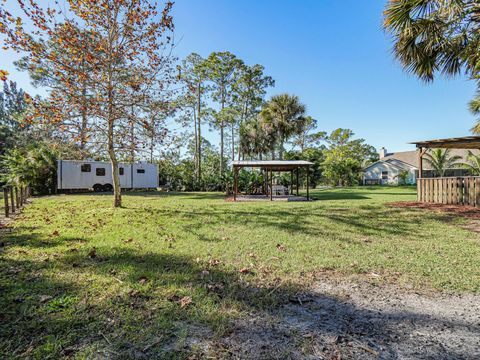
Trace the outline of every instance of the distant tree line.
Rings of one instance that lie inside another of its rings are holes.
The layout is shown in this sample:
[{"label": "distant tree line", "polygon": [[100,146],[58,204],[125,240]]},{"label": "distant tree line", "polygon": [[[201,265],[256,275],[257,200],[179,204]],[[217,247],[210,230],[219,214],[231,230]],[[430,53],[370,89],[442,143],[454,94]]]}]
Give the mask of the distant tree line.
[{"label": "distant tree line", "polygon": [[[70,3],[68,15],[59,22],[57,15],[62,9],[56,5],[44,8],[33,2],[18,2],[23,15],[17,18],[0,2],[0,30],[6,38],[5,46],[26,55],[16,63],[18,69],[28,72],[34,86],[48,90],[45,97],[31,97],[11,81],[7,81],[8,71],[1,71],[0,78],[4,81],[0,110],[0,147],[2,182],[28,182],[37,193],[54,192],[56,158],[107,160],[111,163],[114,176],[114,206],[121,206],[121,195],[118,171],[118,162],[145,160],[159,163],[161,184],[175,190],[225,190],[231,182],[230,163],[235,160],[250,159],[306,159],[315,163],[311,175],[313,184],[326,183],[345,185],[358,183],[363,165],[375,159],[376,152],[361,139],[355,139],[352,130],[338,129],[329,134],[319,130],[317,120],[308,115],[306,107],[296,95],[279,93],[266,100],[267,91],[276,83],[261,64],[249,65],[229,51],[214,52],[205,57],[192,53],[180,62],[173,54],[173,20],[171,13],[172,3],[168,1],[156,7],[146,0],[103,0],[95,2]],[[212,131],[218,134],[218,143],[211,143],[204,135]],[[244,172],[242,176],[258,180],[256,172]]]}]

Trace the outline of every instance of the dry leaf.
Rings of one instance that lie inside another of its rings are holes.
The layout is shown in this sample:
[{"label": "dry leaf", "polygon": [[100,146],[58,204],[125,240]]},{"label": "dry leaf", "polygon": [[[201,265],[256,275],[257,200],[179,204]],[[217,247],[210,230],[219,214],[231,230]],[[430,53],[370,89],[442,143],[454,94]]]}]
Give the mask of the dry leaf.
[{"label": "dry leaf", "polygon": [[286,251],[286,247],[285,246],[281,244],[277,244],[276,247],[279,251],[285,252]]},{"label": "dry leaf", "polygon": [[220,264],[220,261],[217,259],[210,259],[209,262],[209,266],[216,266]]},{"label": "dry leaf", "polygon": [[192,303],[192,298],[188,296],[187,296],[183,297],[183,298],[179,300],[179,305],[180,303],[181,308],[184,308],[188,306]]},{"label": "dry leaf", "polygon": [[249,268],[243,268],[239,270],[240,273],[247,274],[251,273],[253,271]]}]

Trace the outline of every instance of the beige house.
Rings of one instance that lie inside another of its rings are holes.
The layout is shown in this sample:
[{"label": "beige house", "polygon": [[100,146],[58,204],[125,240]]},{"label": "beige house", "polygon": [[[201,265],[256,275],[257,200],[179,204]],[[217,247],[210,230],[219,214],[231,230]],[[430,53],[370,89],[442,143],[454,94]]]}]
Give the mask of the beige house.
[{"label": "beige house", "polygon": [[[400,182],[399,176],[402,171],[408,171],[407,184],[415,184],[418,176],[418,151],[408,151],[392,153],[388,153],[386,148],[382,148],[379,153],[380,160],[375,162],[364,169],[363,185],[370,185],[376,184],[385,185],[398,185]],[[464,176],[468,175],[468,170],[461,168],[455,168],[446,170],[445,176]],[[458,155],[463,159],[458,162],[466,162],[468,150],[455,149],[451,149],[450,154],[452,156]],[[431,177],[435,176],[434,172],[429,164],[424,159],[423,166],[423,177]],[[479,152],[474,150],[474,153]]]}]

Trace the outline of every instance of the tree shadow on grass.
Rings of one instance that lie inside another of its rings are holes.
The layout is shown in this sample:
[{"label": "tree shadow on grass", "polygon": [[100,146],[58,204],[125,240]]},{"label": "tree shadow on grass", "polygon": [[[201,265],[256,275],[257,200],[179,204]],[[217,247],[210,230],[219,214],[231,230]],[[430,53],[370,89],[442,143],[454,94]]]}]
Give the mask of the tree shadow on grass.
[{"label": "tree shadow on grass", "polygon": [[[73,356],[104,357],[116,359],[179,358],[198,357],[234,358],[295,359],[312,357],[313,345],[325,358],[339,353],[348,358],[376,358],[376,352],[386,359],[395,359],[402,350],[402,344],[415,347],[406,324],[413,323],[420,329],[448,327],[466,335],[479,330],[459,319],[454,321],[405,310],[378,312],[322,292],[307,290],[299,284],[263,283],[256,278],[255,270],[245,272],[230,268],[212,259],[198,259],[173,253],[147,253],[124,246],[99,248],[93,253],[88,245],[74,252],[64,252],[46,262],[31,254],[35,242],[45,240],[40,237],[26,239],[21,234],[10,234],[0,260],[0,305],[2,309],[0,320],[0,354],[4,357],[68,358]],[[468,357],[473,350],[469,347],[459,350],[427,338],[414,355],[427,355],[435,359]],[[25,253],[13,254],[8,250],[12,244],[25,249]],[[45,247],[42,242],[37,249]]]},{"label": "tree shadow on grass", "polygon": [[145,192],[137,192],[133,191],[131,192],[127,192],[123,194],[127,197],[147,197],[145,198],[170,197],[187,199],[200,200],[221,200],[225,198],[225,193],[221,192],[163,192],[159,191]]},{"label": "tree shadow on grass", "polygon": [[[333,191],[328,189],[319,191],[312,190],[311,195],[312,199],[321,201],[348,200],[361,200],[372,199],[372,196],[386,196],[405,197],[409,197],[411,198],[414,193],[400,192],[396,188],[387,189],[389,190],[381,189],[383,190],[380,194],[376,191],[374,191],[379,189],[363,189],[363,188],[357,191],[352,189],[338,190]],[[399,202],[401,199],[399,197]]]},{"label": "tree shadow on grass", "polygon": [[[372,207],[367,206],[354,208],[336,207],[320,207],[305,209],[299,207],[283,208],[264,206],[248,210],[241,207],[221,207],[199,208],[179,207],[172,210],[164,210],[149,209],[154,216],[161,216],[166,219],[182,219],[180,223],[184,232],[199,234],[199,238],[203,237],[202,230],[207,227],[215,227],[242,226],[253,229],[269,228],[294,234],[311,236],[315,237],[325,235],[331,236],[335,233],[341,235],[348,231],[348,233],[363,236],[377,236],[381,237],[399,235],[406,235],[411,236],[423,231],[421,225],[434,221],[439,221],[446,223],[454,221],[455,217],[447,214],[431,213],[391,208],[385,208],[380,206]],[[209,237],[208,241],[216,240]]]},{"label": "tree shadow on grass", "polygon": [[327,201],[336,200],[359,200],[372,199],[368,195],[370,193],[363,192],[343,191],[339,191],[323,190],[321,191],[312,191],[311,196],[312,199],[321,201],[322,200]]}]

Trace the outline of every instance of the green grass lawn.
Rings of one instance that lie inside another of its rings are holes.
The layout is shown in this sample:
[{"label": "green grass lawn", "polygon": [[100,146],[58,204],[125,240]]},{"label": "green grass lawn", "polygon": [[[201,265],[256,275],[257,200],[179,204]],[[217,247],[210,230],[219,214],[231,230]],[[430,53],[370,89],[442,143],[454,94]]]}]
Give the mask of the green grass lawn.
[{"label": "green grass lawn", "polygon": [[13,224],[13,232],[4,233],[0,250],[0,357],[56,358],[61,357],[133,357],[137,351],[152,357],[182,358],[190,354],[179,352],[181,345],[191,333],[206,329],[217,337],[229,331],[229,321],[256,309],[267,309],[285,300],[291,292],[306,290],[318,274],[326,271],[334,276],[345,274],[378,274],[382,280],[415,287],[461,292],[480,292],[480,236],[461,227],[465,220],[445,214],[384,206],[386,202],[415,200],[415,190],[411,188],[388,188],[368,187],[336,190],[311,191],[316,201],[305,203],[228,203],[217,193],[190,193],[184,194],[132,193],[124,196],[124,208],[113,210],[109,195],[71,195],[36,199]]}]

